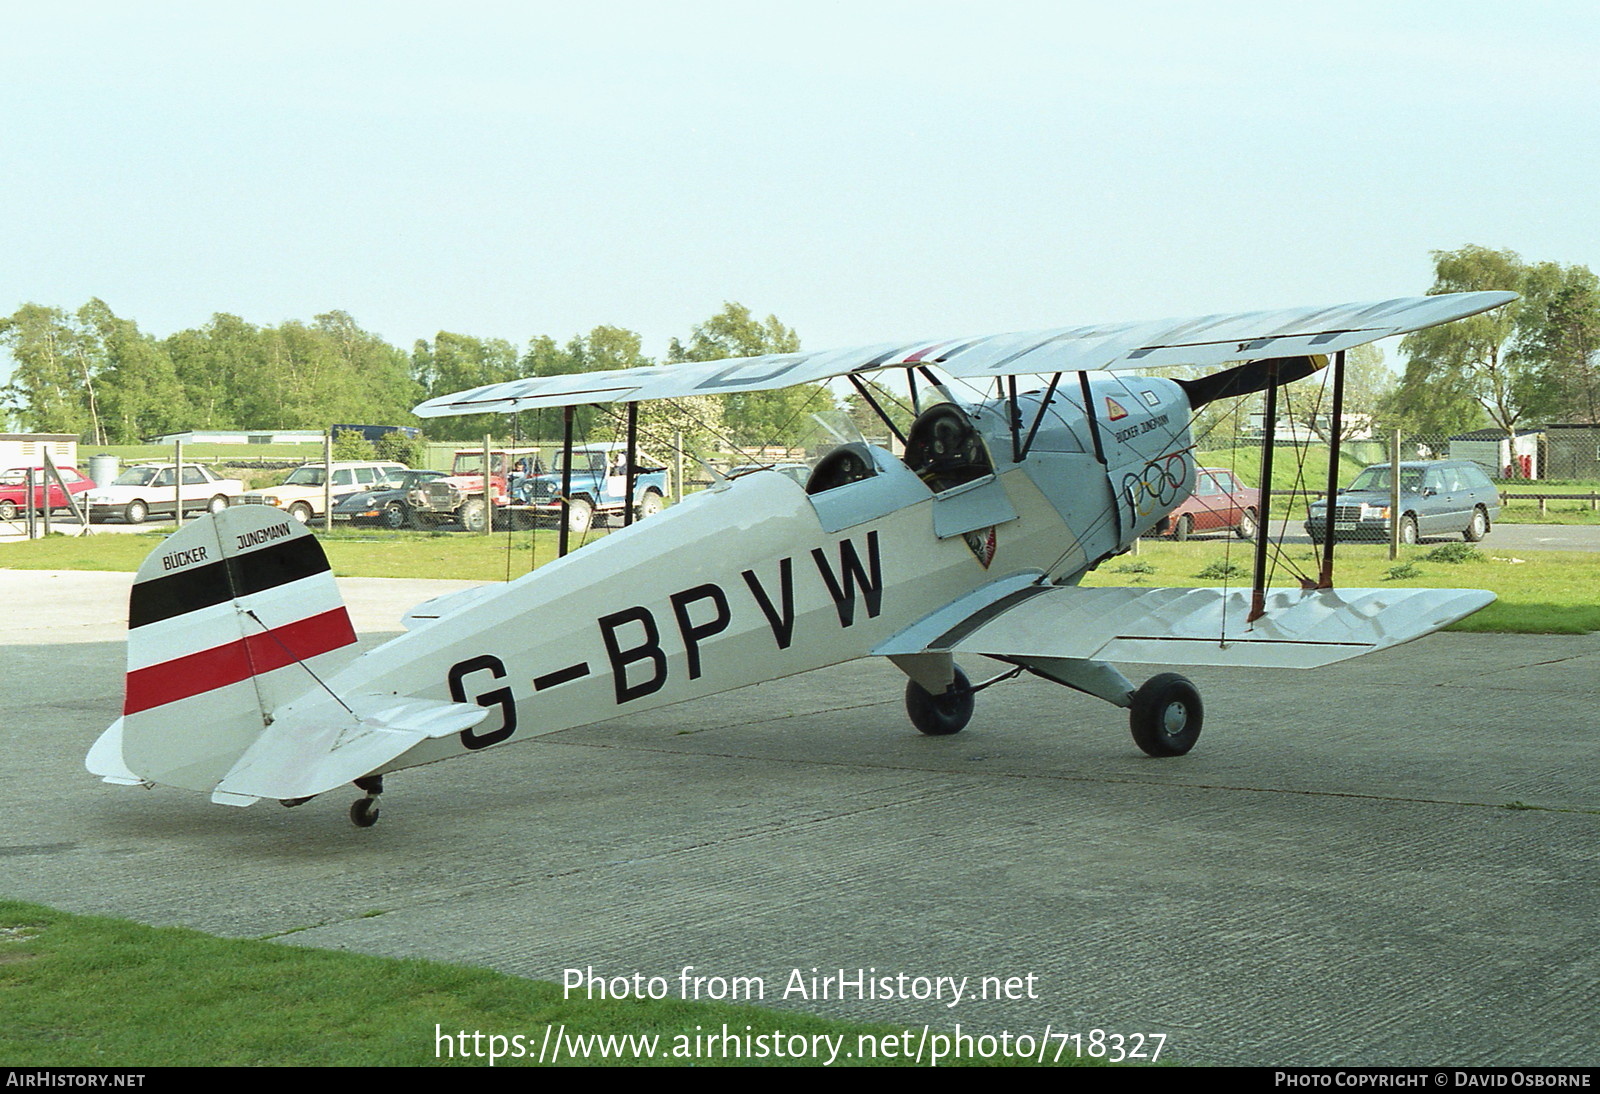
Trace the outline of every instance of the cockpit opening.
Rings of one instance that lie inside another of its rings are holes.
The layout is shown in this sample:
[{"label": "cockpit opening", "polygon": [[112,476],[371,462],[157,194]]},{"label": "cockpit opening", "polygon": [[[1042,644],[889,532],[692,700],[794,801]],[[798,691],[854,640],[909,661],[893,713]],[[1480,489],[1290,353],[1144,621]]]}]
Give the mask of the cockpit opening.
[{"label": "cockpit opening", "polygon": [[932,491],[939,493],[992,474],[994,470],[987,448],[977,430],[965,412],[952,403],[939,403],[923,411],[908,430],[904,461]]},{"label": "cockpit opening", "polygon": [[839,446],[821,458],[814,467],[805,485],[807,494],[816,494],[871,477],[876,473],[873,460],[865,445],[860,443],[852,443]]}]

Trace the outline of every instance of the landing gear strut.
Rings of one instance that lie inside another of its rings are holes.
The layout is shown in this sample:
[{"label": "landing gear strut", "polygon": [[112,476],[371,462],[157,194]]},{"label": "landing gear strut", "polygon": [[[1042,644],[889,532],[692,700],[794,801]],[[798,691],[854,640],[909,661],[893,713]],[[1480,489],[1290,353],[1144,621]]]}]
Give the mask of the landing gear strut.
[{"label": "landing gear strut", "polygon": [[373,826],[377,823],[380,813],[378,798],[383,792],[383,780],[381,775],[363,777],[355,780],[353,785],[366,792],[367,796],[356,800],[349,809],[350,820],[355,826],[364,828]]}]

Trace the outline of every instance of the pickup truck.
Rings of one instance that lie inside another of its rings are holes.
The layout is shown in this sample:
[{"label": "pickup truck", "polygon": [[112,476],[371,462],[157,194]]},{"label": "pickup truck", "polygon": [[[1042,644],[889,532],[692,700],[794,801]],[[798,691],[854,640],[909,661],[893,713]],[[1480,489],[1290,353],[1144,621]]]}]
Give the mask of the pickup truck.
[{"label": "pickup truck", "polygon": [[[463,449],[456,451],[450,475],[412,490],[406,498],[416,524],[423,526],[455,521],[469,531],[482,531],[490,519],[497,526],[531,527],[560,517],[563,459],[558,449],[548,463],[537,448],[495,448],[490,450],[489,496],[485,504],[482,448]],[[626,446],[619,442],[574,446],[568,529],[582,533],[603,520],[620,523],[626,501]],[[661,511],[666,491],[665,466],[639,455],[632,503],[638,520]]]},{"label": "pickup truck", "polygon": [[[626,494],[626,445],[618,442],[574,446],[572,453],[571,502],[566,523],[570,531],[583,533],[599,520],[620,524],[628,501]],[[560,452],[556,452],[551,469],[512,479],[514,509],[540,517],[560,519],[563,463]],[[664,507],[666,477],[664,465],[638,452],[632,505],[637,520],[657,514]]]}]

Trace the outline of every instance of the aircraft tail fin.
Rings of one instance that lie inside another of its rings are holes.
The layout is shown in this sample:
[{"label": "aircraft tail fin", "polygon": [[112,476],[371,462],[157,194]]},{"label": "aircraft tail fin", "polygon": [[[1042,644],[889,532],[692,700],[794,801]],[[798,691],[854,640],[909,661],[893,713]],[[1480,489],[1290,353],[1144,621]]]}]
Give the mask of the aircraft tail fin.
[{"label": "aircraft tail fin", "polygon": [[128,659],[123,715],[89,754],[89,770],[114,782],[141,781],[211,791],[272,723],[277,709],[309,691],[325,691],[321,683],[353,658],[356,637],[321,546],[306,527],[272,507],[250,505],[232,507],[194,521],[163,541],[140,566],[130,597]]}]

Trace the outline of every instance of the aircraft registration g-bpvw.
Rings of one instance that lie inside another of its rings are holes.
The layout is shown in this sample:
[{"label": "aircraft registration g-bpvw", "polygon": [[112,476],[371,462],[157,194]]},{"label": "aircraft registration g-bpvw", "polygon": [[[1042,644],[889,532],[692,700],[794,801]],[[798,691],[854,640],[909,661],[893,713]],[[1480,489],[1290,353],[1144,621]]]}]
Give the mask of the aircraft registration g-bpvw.
[{"label": "aircraft registration g-bpvw", "polygon": [[[372,824],[384,773],[876,654],[907,674],[907,713],[925,734],[957,733],[971,716],[976,688],[954,663],[958,654],[983,655],[1128,708],[1135,742],[1153,756],[1187,753],[1201,729],[1202,702],[1189,680],[1164,672],[1136,688],[1111,662],[1312,667],[1405,642],[1447,625],[1492,601],[1489,592],[1415,589],[1264,589],[1205,589],[1076,587],[1086,573],[1156,526],[1194,487],[1190,416],[1210,400],[1262,391],[1310,374],[1349,347],[1479,313],[1515,298],[1488,292],[1245,314],[524,379],[433,399],[416,409],[431,416],[753,391],[890,370],[905,370],[917,405],[902,459],[867,444],[844,444],[821,458],[804,487],[781,474],[757,472],[731,479],[517,580],[438,598],[406,614],[407,633],[362,655],[320,546],[305,527],[259,505],[226,509],[181,528],[144,561],[131,593],[125,711],[89,751],[87,768],[112,783],[177,785],[235,806],[270,798],[293,804],[351,781],[368,793],[351,808],[356,824]],[[1243,363],[1194,381],[1117,374],[1157,366]],[[948,391],[951,378],[1010,385],[1002,396],[963,406]],[[1017,394],[1017,375],[1052,376],[1043,390]]]}]

